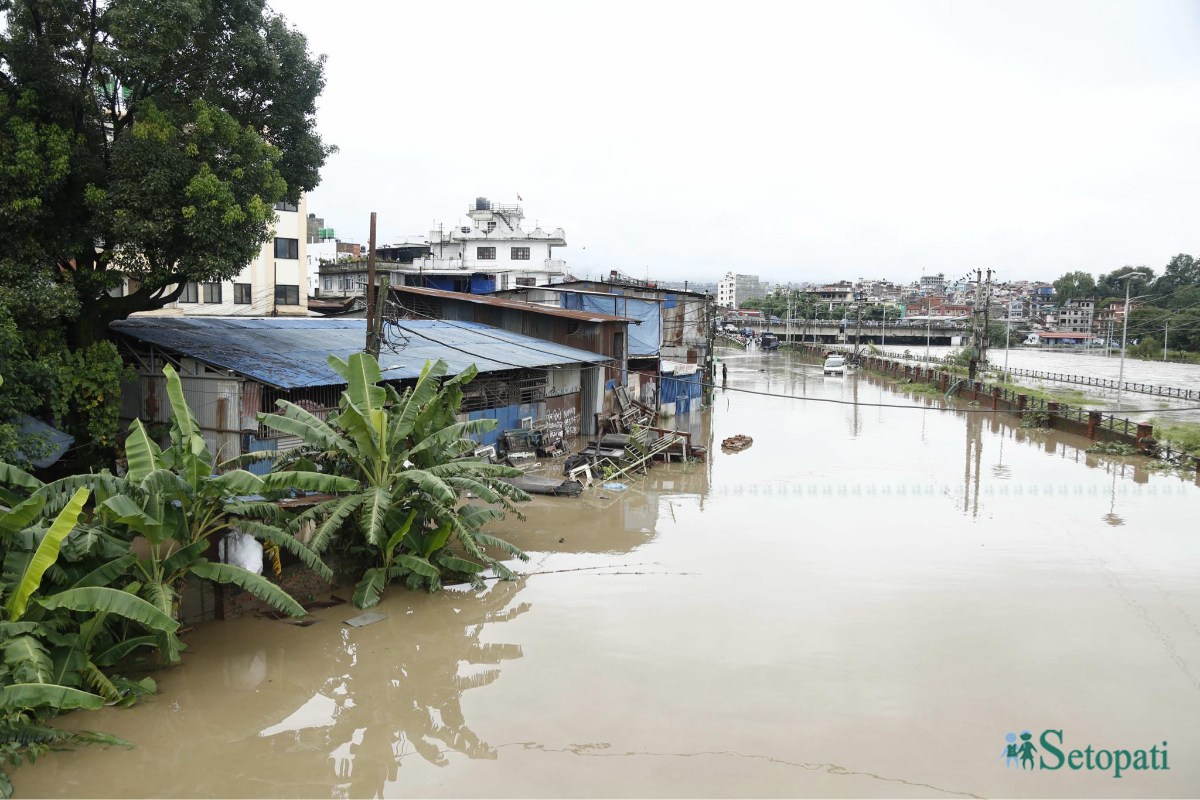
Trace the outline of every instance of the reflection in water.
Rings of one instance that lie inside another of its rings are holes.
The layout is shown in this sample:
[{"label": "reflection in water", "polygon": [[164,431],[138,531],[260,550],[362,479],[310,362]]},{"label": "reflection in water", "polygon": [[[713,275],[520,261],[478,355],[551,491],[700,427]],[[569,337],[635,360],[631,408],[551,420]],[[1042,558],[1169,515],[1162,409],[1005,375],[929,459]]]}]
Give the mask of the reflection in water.
[{"label": "reflection in water", "polygon": [[963,513],[968,513],[968,500],[970,499],[970,513],[973,517],[978,516],[979,507],[980,472],[982,456],[982,434],[984,415],[976,413],[965,413],[966,421],[966,452],[964,463]]},{"label": "reflection in water", "polygon": [[496,664],[523,656],[520,645],[483,643],[479,639],[487,626],[515,619],[529,610],[529,603],[511,604],[524,585],[524,580],[497,583],[479,596],[463,595],[450,602],[423,606],[420,626],[405,614],[362,629],[343,628],[342,644],[328,668],[330,676],[310,701],[288,718],[259,732],[262,737],[290,737],[299,748],[329,754],[334,795],[342,797],[380,796],[386,784],[397,782],[403,758],[413,754],[436,766],[447,764],[447,753],[460,753],[472,759],[494,759],[497,753],[468,726],[462,710],[462,692],[494,683],[501,674]]},{"label": "reflection in water", "polygon": [[[1118,465],[1114,463],[1108,465],[1108,468],[1112,475],[1111,499],[1109,512],[1104,515],[1103,519],[1109,526],[1124,526],[1124,519],[1119,515],[1115,513],[1116,497],[1117,492],[1116,487],[1118,472]],[[1121,470],[1123,473],[1123,464]]]}]

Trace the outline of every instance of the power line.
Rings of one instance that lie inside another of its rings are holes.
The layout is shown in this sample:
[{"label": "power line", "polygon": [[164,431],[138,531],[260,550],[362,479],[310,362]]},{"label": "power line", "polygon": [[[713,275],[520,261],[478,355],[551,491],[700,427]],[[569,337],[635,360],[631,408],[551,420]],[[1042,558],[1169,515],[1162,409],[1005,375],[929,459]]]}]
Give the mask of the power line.
[{"label": "power line", "polygon": [[[701,381],[702,386],[753,395],[876,408],[899,408],[904,409],[927,408],[917,405],[870,403],[784,394],[728,386],[718,387],[715,382]],[[560,354],[519,343],[503,337],[493,336],[477,329],[456,325],[451,321],[438,319],[405,307],[398,303],[388,302],[416,316],[436,321],[526,349],[560,357]],[[1123,409],[1122,413],[1166,413],[1179,411],[1200,410],[1200,405],[1169,409]],[[479,357],[469,351],[443,342],[412,329],[405,330],[430,341],[476,358]],[[552,368],[526,366],[491,358],[487,360],[521,369],[525,369],[550,373]],[[937,410],[958,411],[969,413],[996,413],[995,409],[959,409],[941,406]],[[611,362],[596,362],[570,358],[573,363],[599,367],[611,367]],[[629,373],[661,379],[665,376],[647,371],[629,369]],[[1105,414],[1105,409],[1095,409]]]}]

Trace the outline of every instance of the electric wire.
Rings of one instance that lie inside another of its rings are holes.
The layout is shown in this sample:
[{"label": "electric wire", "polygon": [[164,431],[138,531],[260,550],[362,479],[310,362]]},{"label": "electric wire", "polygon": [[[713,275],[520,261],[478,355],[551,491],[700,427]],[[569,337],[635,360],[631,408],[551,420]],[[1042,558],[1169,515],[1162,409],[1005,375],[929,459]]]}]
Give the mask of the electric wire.
[{"label": "electric wire", "polygon": [[[726,391],[762,396],[874,408],[927,409],[928,407],[917,405],[872,403],[777,393],[738,387],[718,386],[715,381],[700,381],[705,388],[722,388]],[[526,349],[558,357],[563,357],[556,353],[516,342],[506,338],[492,335],[474,328],[468,328],[406,308],[400,304],[389,301],[389,305],[398,306],[408,313],[430,320],[442,322],[451,326]],[[1200,410],[1200,405],[1167,409],[1120,409],[1119,413],[1133,414],[1138,413],[1163,413],[1194,410]],[[464,349],[441,341],[412,329],[406,330],[419,337],[476,358],[479,356]],[[996,413],[996,409],[960,409],[941,405],[937,410],[973,413]],[[522,366],[493,358],[487,360],[517,368],[551,372],[552,368]],[[599,362],[569,358],[573,363],[598,367],[612,367],[611,361]],[[664,377],[654,372],[629,369],[628,372],[657,379]],[[1102,413],[1115,413],[1107,409],[1088,409]],[[387,324],[397,324],[389,320]]]}]

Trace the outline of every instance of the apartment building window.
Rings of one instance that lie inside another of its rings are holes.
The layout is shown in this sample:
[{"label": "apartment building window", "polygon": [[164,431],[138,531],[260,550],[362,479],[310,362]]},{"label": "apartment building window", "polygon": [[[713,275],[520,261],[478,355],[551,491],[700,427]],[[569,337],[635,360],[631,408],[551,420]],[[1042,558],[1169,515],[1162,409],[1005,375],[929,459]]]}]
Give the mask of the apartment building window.
[{"label": "apartment building window", "polygon": [[534,278],[524,277],[517,277],[515,280],[516,286],[527,287],[531,287],[536,286],[536,282]]},{"label": "apartment building window", "polygon": [[329,291],[333,290],[333,276],[326,276],[323,280],[325,290]]},{"label": "apartment building window", "polygon": [[294,238],[283,238],[277,237],[274,241],[274,252],[275,258],[284,259],[299,259],[299,254],[298,239]]},{"label": "apartment building window", "polygon": [[278,211],[297,212],[299,205],[285,201],[281,201],[274,205],[274,209]]},{"label": "apartment building window", "polygon": [[524,260],[526,261],[530,260],[530,247],[511,247],[511,260]]},{"label": "apartment building window", "polygon": [[234,304],[251,304],[251,284],[247,283],[234,283]]},{"label": "apartment building window", "polygon": [[220,282],[205,282],[203,291],[204,303],[214,303],[218,304],[222,302],[222,288]]},{"label": "apartment building window", "polygon": [[496,246],[482,247],[477,247],[476,254],[477,259],[482,260],[496,260]]},{"label": "apartment building window", "polygon": [[278,305],[299,305],[299,285],[276,285],[275,292],[275,303]]},{"label": "apartment building window", "polygon": [[182,293],[177,302],[184,303],[198,303],[198,284],[195,282],[187,282]]}]

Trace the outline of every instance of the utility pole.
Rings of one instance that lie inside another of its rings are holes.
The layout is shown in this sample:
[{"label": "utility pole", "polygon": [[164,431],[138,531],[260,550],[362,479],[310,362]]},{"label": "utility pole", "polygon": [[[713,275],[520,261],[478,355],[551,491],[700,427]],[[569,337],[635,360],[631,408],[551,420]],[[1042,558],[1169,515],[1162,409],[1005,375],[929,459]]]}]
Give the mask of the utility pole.
[{"label": "utility pole", "polygon": [[927,339],[925,357],[925,361],[928,362],[930,357],[931,327],[931,297],[927,296],[927,300],[926,304],[927,308],[926,314],[927,320]]},{"label": "utility pole", "polygon": [[386,302],[389,290],[389,278],[386,274],[381,278],[380,287],[376,293],[377,298],[374,316],[375,330],[374,334],[368,343],[368,352],[378,360],[382,340]]},{"label": "utility pole", "polygon": [[707,344],[707,356],[709,378],[707,382],[706,399],[708,404],[712,404],[715,385],[715,333],[715,299],[706,293],[704,307]]},{"label": "utility pole", "polygon": [[1169,320],[1164,320],[1164,338],[1163,359],[1165,363],[1168,359],[1168,344]]},{"label": "utility pole", "polygon": [[365,289],[366,319],[367,320],[365,350],[378,356],[378,347],[375,334],[376,328],[374,316],[376,271],[376,212],[371,212],[370,217],[368,252],[368,268],[367,285]]},{"label": "utility pole", "polygon": [[858,356],[862,317],[862,310],[861,306],[857,306],[857,319],[854,346],[854,356],[857,360]]},{"label": "utility pole", "polygon": [[979,365],[986,359],[988,305],[990,298],[990,287],[992,271],[989,267],[987,271],[987,292],[985,296],[983,274],[981,269],[976,270],[976,295],[973,322],[971,356],[969,363],[969,380],[974,381]]}]

